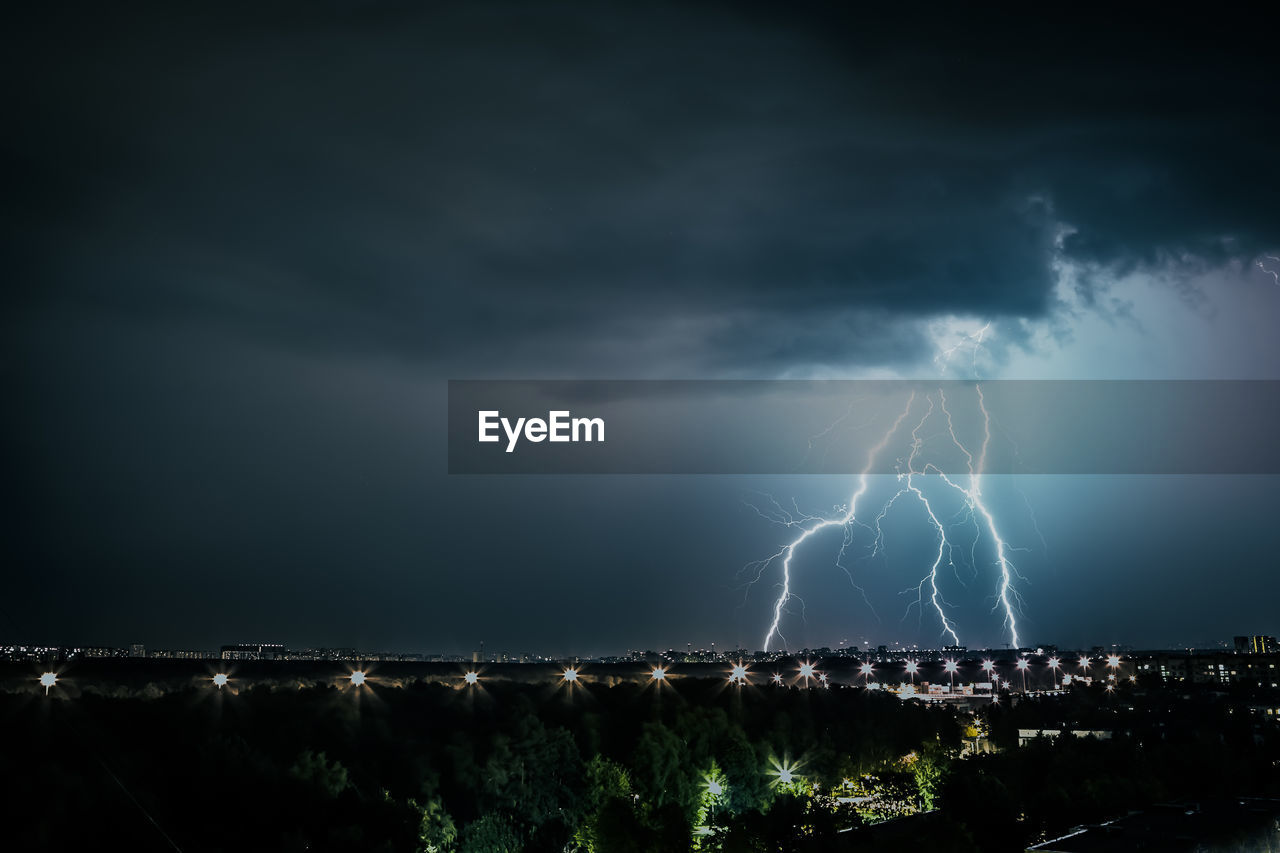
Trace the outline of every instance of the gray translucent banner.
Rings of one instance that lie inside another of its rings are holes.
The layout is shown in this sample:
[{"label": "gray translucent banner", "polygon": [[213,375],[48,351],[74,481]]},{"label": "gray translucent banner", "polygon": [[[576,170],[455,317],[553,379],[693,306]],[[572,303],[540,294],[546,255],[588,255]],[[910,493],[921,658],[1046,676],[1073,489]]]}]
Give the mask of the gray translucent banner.
[{"label": "gray translucent banner", "polygon": [[1280,469],[1280,381],[902,381],[896,380],[764,381],[555,381],[455,380],[449,382],[449,472],[453,474],[871,474],[1275,474]]}]

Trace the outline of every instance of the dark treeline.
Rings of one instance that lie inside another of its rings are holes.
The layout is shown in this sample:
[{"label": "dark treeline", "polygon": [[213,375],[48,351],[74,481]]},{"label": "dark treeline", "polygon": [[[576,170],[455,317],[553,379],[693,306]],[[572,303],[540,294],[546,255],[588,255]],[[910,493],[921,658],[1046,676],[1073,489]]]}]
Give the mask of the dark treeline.
[{"label": "dark treeline", "polygon": [[[1110,694],[1097,685],[1062,695],[1024,700],[1011,707],[1004,703],[984,710],[983,719],[999,752],[951,763],[942,794],[945,812],[961,821],[983,850],[1021,850],[1028,841],[1065,832],[1075,826],[1102,821],[1159,803],[1180,801],[1192,806],[1242,795],[1280,797],[1280,728],[1274,720],[1248,710],[1261,698],[1252,689],[1199,686],[1159,686]],[[1241,825],[1222,839],[1207,839],[1203,850],[1271,850],[1258,841],[1260,826]],[[1037,739],[1018,749],[1018,731],[1065,728],[1113,731],[1111,740],[1084,738]],[[1268,693],[1272,707],[1280,707],[1280,698]]]},{"label": "dark treeline", "polygon": [[962,731],[954,714],[859,690],[742,689],[711,681],[681,682],[680,687],[498,684],[465,690],[426,683],[400,688],[254,688],[235,695],[210,689],[173,692],[154,699],[106,698],[87,693],[72,701],[8,695],[0,697],[6,731],[24,733],[0,753],[5,779],[31,779],[6,802],[29,845],[94,846],[118,837],[135,849],[165,849],[164,837],[140,814],[143,808],[185,850],[238,850],[250,838],[274,849],[501,850],[562,850],[577,837],[584,848],[688,851],[709,773],[717,768],[726,781],[719,817],[765,809],[777,798],[770,760],[802,759],[805,779],[836,780],[871,772],[930,742],[958,747]]},{"label": "dark treeline", "polygon": [[[0,693],[6,831],[17,849],[244,850],[530,851],[847,850],[901,849],[903,837],[941,851],[1018,850],[1041,834],[1173,797],[1275,790],[1278,742],[1213,700],[1191,701],[1176,715],[1124,709],[1097,690],[985,712],[977,718],[863,689],[740,688],[708,680],[683,680],[677,686],[492,684],[462,690],[442,685],[284,688],[262,685],[241,692],[187,689],[152,698],[114,698],[86,693],[72,700]],[[1119,731],[1112,741],[1065,740],[1016,748],[1017,729],[1056,726],[1064,719]],[[1001,753],[960,758],[962,743],[987,731]]]}]

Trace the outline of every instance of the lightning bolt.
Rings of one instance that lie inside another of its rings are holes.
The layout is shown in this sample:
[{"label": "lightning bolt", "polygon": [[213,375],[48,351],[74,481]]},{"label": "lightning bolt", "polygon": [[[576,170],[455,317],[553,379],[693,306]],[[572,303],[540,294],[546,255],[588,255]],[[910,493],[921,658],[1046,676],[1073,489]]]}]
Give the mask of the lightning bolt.
[{"label": "lightning bolt", "polygon": [[[1272,277],[1275,284],[1280,286],[1280,271],[1274,270],[1267,267],[1264,263],[1262,259],[1256,261],[1255,265],[1261,270]],[[1280,257],[1268,255],[1264,255],[1263,259],[1273,261],[1280,265]]]},{"label": "lightning bolt", "polygon": [[972,354],[972,368],[974,379],[978,377],[977,355],[983,346],[984,339],[990,330],[991,323],[989,322],[974,332],[963,335],[959,341],[952,346],[940,351],[933,361],[943,373],[949,368],[951,360],[957,352],[966,347],[970,347]]},{"label": "lightning bolt", "polygon": [[1002,609],[1004,614],[1004,626],[1009,632],[1012,644],[1016,647],[1020,646],[1014,602],[1018,595],[1013,584],[1014,578],[1020,576],[1008,555],[1010,547],[998,531],[993,514],[982,498],[981,483],[991,438],[991,417],[987,408],[981,385],[975,385],[978,407],[982,415],[983,435],[979,455],[975,464],[971,454],[957,436],[949,413],[946,409],[945,393],[939,391],[942,409],[947,412],[948,429],[952,440],[962,451],[970,461],[968,473],[969,489],[962,488],[941,471],[936,471],[943,482],[960,492],[972,517],[980,516],[987,532],[995,543],[996,560],[1000,573],[996,604],[993,610]]},{"label": "lightning bolt", "polygon": [[[781,573],[780,590],[772,608],[772,616],[762,648],[767,651],[775,638],[786,644],[781,628],[782,617],[793,597],[792,563],[800,546],[828,528],[840,528],[845,532],[835,563],[854,579],[842,560],[852,541],[853,525],[863,526],[875,535],[870,557],[883,551],[882,522],[901,498],[912,497],[922,506],[936,536],[939,547],[928,570],[915,589],[915,604],[923,612],[926,597],[937,614],[943,633],[959,646],[958,628],[947,612],[947,604],[940,589],[939,574],[945,562],[955,571],[954,545],[925,487],[934,482],[953,490],[964,505],[951,529],[967,524],[974,530],[969,563],[976,571],[978,539],[986,535],[994,545],[994,562],[998,576],[992,612],[1002,614],[1002,627],[1015,647],[1021,646],[1017,619],[1022,603],[1014,582],[1023,579],[1009,555],[1014,550],[1000,532],[995,516],[983,497],[982,484],[992,438],[992,418],[980,383],[975,386],[977,408],[981,417],[981,439],[975,454],[959,436],[944,390],[925,395],[926,408],[911,430],[908,457],[899,463],[897,478],[901,488],[882,505],[871,525],[859,520],[859,503],[869,490],[869,475],[916,405],[917,392],[913,391],[905,407],[869,454],[857,486],[848,503],[833,515],[823,516],[787,511],[775,502],[769,514],[757,509],[762,516],[800,532],[771,557],[749,564],[757,582],[769,568],[780,562]],[[953,476],[931,461],[920,465],[920,454],[927,441],[922,435],[927,423],[939,415],[945,423],[945,434],[965,458],[963,476]],[[990,328],[989,323],[940,355],[945,364],[967,343],[974,346],[973,366],[977,369],[976,352]]]},{"label": "lightning bolt", "polygon": [[[981,485],[991,440],[991,417],[981,385],[975,385],[975,391],[982,424],[982,441],[976,457],[959,437],[943,389],[938,391],[939,407],[945,419],[947,434],[966,459],[967,488],[931,462],[920,469],[916,469],[916,461],[923,442],[919,439],[919,432],[933,413],[933,396],[926,397],[931,406],[913,432],[912,451],[907,461],[907,472],[898,476],[906,482],[904,490],[913,492],[925,507],[931,522],[940,535],[939,554],[928,574],[917,588],[922,602],[924,584],[928,584],[931,590],[931,599],[946,632],[959,645],[954,628],[945,614],[936,582],[944,550],[950,548],[945,531],[921,489],[915,485],[914,477],[918,475],[932,475],[959,494],[964,503],[963,517],[990,537],[995,547],[995,561],[999,574],[994,611],[1003,612],[1003,626],[1009,633],[1012,644],[1016,647],[1021,644],[1017,628],[1017,612],[1021,604],[1014,582],[1021,577],[1009,556],[1011,548],[998,529],[994,515],[983,499]],[[970,550],[971,566],[976,562],[977,535]]]},{"label": "lightning bolt", "polygon": [[764,560],[751,564],[749,568],[755,568],[757,581],[776,561],[781,560],[782,580],[780,593],[773,606],[773,617],[762,647],[767,651],[775,635],[786,642],[780,631],[781,618],[787,603],[795,596],[791,589],[791,563],[797,549],[814,535],[825,529],[839,527],[847,532],[840,551],[842,555],[850,542],[848,534],[850,526],[858,522],[857,515],[858,502],[866,493],[869,487],[868,478],[880,455],[884,451],[903,422],[908,416],[915,399],[914,390],[905,409],[897,418],[881,440],[869,450],[866,464],[859,478],[859,485],[842,513],[829,517],[803,515],[797,519],[789,518],[784,522],[791,526],[800,526],[801,533],[776,553]]},{"label": "lightning bolt", "polygon": [[[935,410],[932,397],[927,397],[928,408],[912,433],[911,453],[907,461],[907,472],[905,476],[905,490],[913,493],[923,506],[930,521],[938,534],[938,552],[929,571],[917,586],[917,604],[922,607],[924,588],[927,583],[930,588],[930,600],[936,611],[942,624],[944,633],[948,634],[955,645],[959,645],[959,638],[954,627],[946,614],[938,587],[938,570],[949,547],[945,529],[935,513],[932,506],[922,490],[915,485],[914,478],[917,474],[915,467],[915,461],[923,445],[919,433]],[[877,531],[885,513],[883,511],[877,520]],[[890,504],[896,500],[896,496],[890,500]],[[903,475],[899,475],[900,482]]]}]

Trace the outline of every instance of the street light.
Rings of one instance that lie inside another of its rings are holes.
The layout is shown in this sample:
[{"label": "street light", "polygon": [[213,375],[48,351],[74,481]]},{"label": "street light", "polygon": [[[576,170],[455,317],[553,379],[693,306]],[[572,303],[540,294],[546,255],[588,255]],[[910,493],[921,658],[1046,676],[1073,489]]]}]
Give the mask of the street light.
[{"label": "street light", "polygon": [[860,667],[860,671],[864,678],[864,688],[869,682],[869,678],[873,671],[873,665],[869,662],[863,662]]},{"label": "street light", "polygon": [[218,673],[212,676],[212,682],[218,689],[222,689],[227,684],[229,680],[228,674],[224,673]]},{"label": "street light", "polygon": [[1058,657],[1051,657],[1048,662],[1048,664],[1052,671],[1053,683],[1054,690],[1057,690],[1057,682],[1056,671],[1060,664]]},{"label": "street light", "polygon": [[651,672],[651,681],[657,682],[661,682],[665,681],[666,675],[666,669],[661,666],[657,666]]},{"label": "street light", "polygon": [[350,673],[350,681],[352,685],[358,687],[364,685],[366,681],[366,671],[358,670]]},{"label": "street light", "polygon": [[474,671],[467,671],[464,676],[464,683],[469,686],[474,686],[478,684],[478,673]]},{"label": "street light", "polygon": [[791,784],[800,778],[798,771],[800,764],[792,761],[785,755],[781,761],[774,757],[770,757],[771,768],[765,771],[775,779],[770,783],[771,787]]},{"label": "street light", "polygon": [[916,675],[918,671],[918,663],[912,660],[906,661],[906,671],[911,677],[912,686],[914,684]]},{"label": "street light", "polygon": [[50,688],[56,684],[57,680],[57,675],[53,672],[45,672],[40,676],[39,681],[40,685],[44,687],[46,696],[48,695]]},{"label": "street light", "polygon": [[1026,693],[1026,675],[1029,664],[1028,660],[1024,657],[1019,659],[1016,664],[1017,669],[1021,671],[1022,677],[1022,684],[1023,692]]},{"label": "street light", "polygon": [[714,814],[715,806],[719,803],[725,792],[725,785],[722,781],[723,777],[714,765],[712,771],[704,776],[704,780],[706,791],[710,796],[707,804],[709,808],[708,815],[708,832],[714,824]]},{"label": "street light", "polygon": [[807,686],[810,679],[815,678],[817,674],[814,665],[808,661],[800,663],[798,671],[801,678],[805,680]]},{"label": "street light", "polygon": [[951,689],[954,690],[954,677],[958,669],[958,664],[953,660],[947,660],[943,669],[949,674],[950,678]]}]

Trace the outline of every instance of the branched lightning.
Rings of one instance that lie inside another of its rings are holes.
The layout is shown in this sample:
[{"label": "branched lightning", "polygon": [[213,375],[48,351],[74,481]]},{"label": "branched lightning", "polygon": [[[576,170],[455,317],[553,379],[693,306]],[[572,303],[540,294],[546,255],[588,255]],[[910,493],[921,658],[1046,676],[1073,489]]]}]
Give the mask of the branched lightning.
[{"label": "branched lightning", "polygon": [[1009,632],[1014,647],[1020,646],[1014,602],[1018,595],[1012,583],[1015,577],[1020,577],[1008,554],[1010,548],[997,529],[993,514],[982,499],[981,484],[991,439],[991,417],[987,408],[981,385],[976,385],[975,389],[978,407],[982,417],[983,433],[982,442],[976,464],[971,454],[956,434],[943,392],[939,390],[940,404],[947,417],[948,430],[952,440],[969,461],[968,472],[968,489],[961,487],[940,470],[934,469],[941,480],[964,496],[966,506],[969,512],[981,517],[985,530],[995,543],[996,562],[1000,573],[996,605],[993,610],[1003,610],[1004,626]]},{"label": "branched lightning", "polygon": [[912,433],[911,453],[907,461],[907,471],[905,475],[906,488],[919,499],[938,535],[938,552],[928,573],[917,586],[917,605],[922,605],[924,587],[927,582],[930,588],[930,600],[938,614],[944,633],[948,634],[955,644],[959,645],[959,638],[944,609],[938,586],[938,570],[945,554],[950,548],[945,529],[937,517],[929,501],[914,480],[918,473],[915,469],[915,462],[924,442],[919,436],[920,431],[933,412],[934,406],[932,398],[927,397],[928,408],[925,414]]},{"label": "branched lightning", "polygon": [[[772,564],[781,559],[782,576],[781,591],[773,608],[773,617],[762,647],[767,650],[776,634],[785,643],[780,631],[781,618],[785,607],[794,596],[791,590],[791,562],[798,547],[819,531],[834,527],[841,527],[847,532],[850,526],[857,523],[857,504],[869,487],[868,478],[878,459],[908,415],[915,398],[913,391],[905,410],[900,414],[883,438],[869,451],[867,461],[859,480],[859,485],[842,513],[833,517],[805,516],[794,523],[803,530],[797,537],[772,556],[750,565],[756,569],[757,580]],[[842,554],[849,541],[847,534],[841,549]]]},{"label": "branched lightning", "polygon": [[[992,419],[980,384],[974,386],[981,425],[981,439],[975,452],[959,436],[944,390],[924,395],[925,408],[911,430],[907,458],[899,460],[897,478],[899,489],[883,504],[869,525],[859,517],[859,504],[869,490],[869,476],[917,404],[917,392],[913,391],[904,408],[877,444],[870,449],[856,489],[846,505],[837,507],[832,515],[817,515],[801,512],[794,502],[790,511],[770,498],[771,508],[752,507],[764,518],[800,532],[770,557],[747,565],[757,582],[775,563],[780,563],[781,577],[763,647],[767,651],[776,638],[785,646],[786,642],[780,626],[791,599],[799,600],[793,590],[792,563],[799,547],[827,528],[842,528],[844,535],[835,561],[867,601],[866,593],[854,582],[852,573],[842,561],[853,540],[854,525],[862,527],[874,536],[868,557],[880,554],[885,543],[881,523],[902,497],[909,497],[920,503],[939,543],[933,561],[919,583],[909,589],[915,593],[914,605],[923,613],[926,598],[937,614],[942,633],[958,646],[959,634],[940,586],[940,571],[946,563],[961,583],[954,557],[955,546],[950,532],[962,526],[973,530],[968,563],[977,573],[977,549],[980,538],[989,538],[993,547],[997,581],[992,612],[1002,614],[1002,624],[1015,648],[1020,645],[1017,619],[1022,603],[1014,582],[1022,578],[1009,555],[1014,550],[1000,533],[994,514],[984,499],[982,488],[992,437]],[[922,450],[930,440],[925,433],[926,424],[935,419],[942,422],[942,433],[964,457],[961,477],[947,472],[934,461],[921,462]],[[964,506],[949,525],[943,523],[930,497],[930,483],[938,483],[956,492]],[[977,352],[990,328],[989,323],[940,354],[939,359],[946,364],[966,344],[974,346],[973,367],[977,371]]]},{"label": "branched lightning", "polygon": [[989,322],[976,331],[965,335],[954,345],[943,350],[935,357],[934,362],[944,373],[949,366],[951,360],[958,351],[967,346],[971,348],[973,378],[978,378],[978,367],[977,362],[978,352],[982,349],[984,340],[990,329],[991,323]]},{"label": "branched lightning", "polygon": [[938,571],[944,558],[950,551],[950,544],[946,535],[946,531],[925,494],[915,483],[915,476],[921,473],[915,466],[917,458],[925,443],[920,433],[934,412],[934,404],[931,396],[926,396],[927,409],[911,432],[910,453],[905,463],[906,470],[898,475],[899,482],[905,485],[884,504],[874,523],[876,533],[872,555],[879,553],[883,544],[882,521],[900,497],[909,494],[913,495],[919,500],[938,536],[938,551],[928,572],[914,588],[917,596],[915,604],[922,612],[926,584],[929,588],[929,599],[939,617],[944,634],[949,635],[954,643],[959,644],[959,638],[952,623],[947,616],[938,585]]},{"label": "branched lightning", "polygon": [[1261,270],[1273,278],[1273,282],[1280,287],[1280,270],[1272,269],[1265,265],[1263,260],[1268,260],[1280,265],[1280,257],[1268,255],[1264,255],[1262,259],[1255,261],[1255,265]]}]

